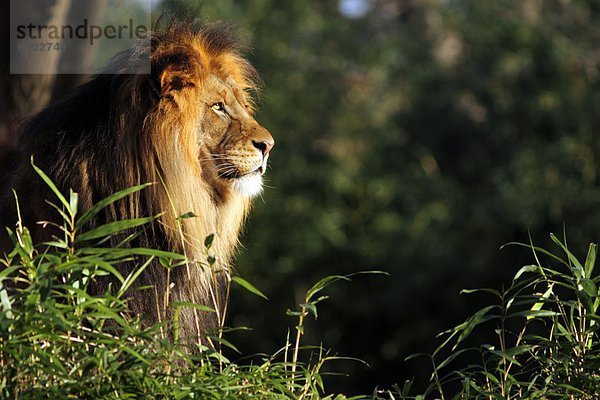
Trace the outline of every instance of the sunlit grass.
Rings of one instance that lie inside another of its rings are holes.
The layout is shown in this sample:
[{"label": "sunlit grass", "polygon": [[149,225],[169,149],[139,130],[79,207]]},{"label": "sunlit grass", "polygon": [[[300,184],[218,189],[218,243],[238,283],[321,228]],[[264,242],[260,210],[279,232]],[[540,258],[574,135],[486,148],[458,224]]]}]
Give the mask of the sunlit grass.
[{"label": "sunlit grass", "polygon": [[[147,186],[143,185],[119,192],[103,200],[84,213],[79,214],[77,193],[71,191],[68,197],[64,196],[44,173],[33,166],[57,197],[54,206],[64,222],[54,226],[61,233],[46,243],[34,243],[27,227],[19,220],[15,229],[8,229],[14,248],[1,262],[0,273],[0,392],[2,398],[201,398],[226,399],[257,398],[278,399],[327,398],[321,371],[323,364],[337,358],[328,355],[320,348],[302,346],[300,338],[304,332],[304,319],[310,314],[317,316],[316,304],[326,297],[312,298],[331,283],[350,277],[340,276],[323,279],[310,289],[298,312],[289,312],[298,319],[296,340],[292,343],[283,335],[282,348],[271,355],[257,355],[246,359],[243,364],[230,361],[222,352],[223,347],[237,350],[224,336],[228,330],[220,321],[218,333],[212,337],[212,346],[180,340],[178,329],[178,311],[183,307],[193,307],[200,312],[212,312],[208,307],[191,303],[180,302],[168,304],[175,309],[173,320],[164,319],[160,323],[150,326],[128,311],[126,294],[143,269],[157,259],[167,269],[187,264],[185,255],[152,249],[129,247],[127,237],[133,231],[151,222],[155,218],[142,218],[112,222],[86,230],[86,223],[106,206]],[[102,295],[92,296],[87,292],[90,282],[110,274],[120,283]],[[231,281],[259,296],[265,296],[247,281],[234,276]],[[109,237],[128,232],[118,247],[104,247]],[[124,263],[137,265],[127,275],[121,274],[118,266]],[[212,237],[207,237],[205,243],[207,249],[211,247]],[[134,288],[153,292],[153,288]],[[303,362],[303,353],[310,362]],[[168,294],[156,294],[169,299]]]},{"label": "sunlit grass", "polygon": [[[457,326],[440,334],[441,343],[432,354],[414,354],[408,359],[420,356],[428,358],[433,368],[431,383],[424,394],[410,397],[411,382],[407,381],[403,387],[389,393],[393,398],[490,399],[597,399],[600,394],[600,324],[598,288],[600,277],[595,267],[598,245],[591,243],[583,263],[568,249],[566,237],[561,240],[551,234],[559,252],[554,253],[533,244],[511,243],[531,249],[534,262],[519,269],[510,286],[506,290],[486,289],[463,290],[464,294],[482,293],[494,299],[490,305],[482,308]],[[496,337],[494,342],[475,345],[468,340],[475,331],[493,332]],[[481,361],[457,370],[453,366],[468,352],[479,355]]]},{"label": "sunlit grass", "polygon": [[[7,230],[15,248],[1,260],[0,275],[0,393],[3,398],[83,398],[320,399],[346,399],[345,395],[328,395],[324,382],[323,365],[338,358],[320,348],[302,344],[306,319],[318,316],[317,305],[328,298],[322,292],[333,283],[350,279],[355,274],[324,277],[307,291],[302,303],[286,313],[297,321],[282,339],[282,347],[269,355],[245,356],[243,362],[232,361],[223,354],[224,347],[236,352],[236,346],[228,341],[224,318],[219,320],[219,331],[206,343],[185,341],[179,336],[178,315],[182,307],[191,307],[200,312],[214,312],[211,308],[191,302],[169,302],[169,293],[155,293],[152,288],[138,288],[162,297],[175,312],[157,311],[174,317],[150,326],[127,310],[127,294],[144,268],[157,259],[166,269],[189,265],[185,255],[152,249],[127,246],[132,232],[153,221],[153,217],[113,222],[87,229],[85,224],[104,208],[116,201],[148,186],[142,185],[113,194],[82,213],[78,209],[78,195],[72,191],[65,197],[44,173],[35,168],[56,196],[55,210],[62,216],[62,223],[54,226],[61,233],[46,243],[34,243],[27,227],[19,220],[14,229]],[[489,296],[494,300],[455,327],[439,334],[441,342],[432,354],[414,354],[430,360],[433,371],[430,384],[424,393],[415,396],[411,381],[389,388],[376,389],[373,394],[354,398],[391,399],[596,399],[600,391],[599,294],[600,275],[595,268],[598,246],[592,243],[583,262],[568,249],[566,238],[552,237],[559,254],[528,244],[515,244],[531,250],[533,263],[520,268],[507,290],[485,289],[463,290],[467,294],[478,293]],[[119,284],[101,295],[91,296],[87,290],[91,282],[111,274]],[[260,297],[267,297],[244,278],[234,276],[227,280]],[[492,331],[497,339],[490,343],[472,344],[473,332]],[[466,353],[477,354],[480,361],[460,370],[453,367]],[[207,267],[211,267],[215,260],[209,251],[214,237],[205,238]],[[125,236],[118,246],[107,247],[108,239],[116,235]],[[136,266],[126,274],[119,273],[122,263]]]}]

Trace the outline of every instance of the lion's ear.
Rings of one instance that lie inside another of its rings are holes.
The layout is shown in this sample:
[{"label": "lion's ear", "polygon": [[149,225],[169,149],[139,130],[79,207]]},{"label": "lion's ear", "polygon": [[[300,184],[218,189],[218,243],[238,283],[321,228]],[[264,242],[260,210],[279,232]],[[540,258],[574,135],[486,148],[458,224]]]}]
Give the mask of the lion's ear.
[{"label": "lion's ear", "polygon": [[158,77],[158,82],[160,86],[160,91],[163,96],[167,96],[179,91],[188,86],[194,85],[194,79],[193,68],[187,63],[183,63],[179,62],[175,63],[169,63],[163,68]]}]

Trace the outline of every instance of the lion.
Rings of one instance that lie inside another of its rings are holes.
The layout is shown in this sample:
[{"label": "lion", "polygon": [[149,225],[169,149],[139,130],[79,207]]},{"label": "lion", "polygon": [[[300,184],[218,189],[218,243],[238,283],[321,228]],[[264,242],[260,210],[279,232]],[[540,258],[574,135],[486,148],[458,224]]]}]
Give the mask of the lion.
[{"label": "lion", "polygon": [[[253,93],[259,89],[260,79],[256,70],[241,54],[240,46],[229,28],[220,24],[197,27],[190,23],[172,23],[161,32],[149,34],[147,41],[117,55],[109,65],[106,72],[96,76],[68,97],[51,105],[24,123],[20,134],[22,159],[14,174],[11,186],[26,203],[21,205],[22,220],[37,241],[48,239],[54,234],[51,227],[36,223],[57,214],[44,200],[53,198],[28,163],[32,154],[36,164],[45,171],[63,193],[71,189],[79,194],[79,204],[83,212],[99,200],[122,189],[150,182],[156,183],[109,207],[92,222],[91,226],[118,220],[161,215],[150,227],[140,231],[134,245],[184,253],[189,261],[186,267],[173,268],[168,279],[166,269],[156,262],[147,267],[137,281],[138,286],[152,285],[154,290],[131,291],[128,304],[132,311],[147,318],[150,323],[162,320],[159,310],[168,309],[162,294],[170,289],[169,301],[189,301],[215,308],[215,313],[183,309],[180,319],[180,337],[196,338],[205,336],[214,329],[223,312],[223,287],[229,276],[229,266],[239,243],[238,236],[251,205],[251,200],[261,192],[263,176],[274,140],[270,133],[254,119]],[[118,73],[121,68],[146,62],[150,56],[151,74],[127,75]],[[212,269],[206,267],[205,237],[214,234],[211,249],[217,257]],[[89,289],[95,293],[104,293],[115,280],[99,278]],[[15,209],[3,213],[11,216],[10,224],[15,224]],[[184,214],[193,217],[181,219]]]}]

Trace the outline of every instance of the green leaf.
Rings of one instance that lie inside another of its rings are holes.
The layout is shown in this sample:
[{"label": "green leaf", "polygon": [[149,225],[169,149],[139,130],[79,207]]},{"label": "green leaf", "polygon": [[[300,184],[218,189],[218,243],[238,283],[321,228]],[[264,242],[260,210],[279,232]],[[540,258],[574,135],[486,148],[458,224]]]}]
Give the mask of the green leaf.
[{"label": "green leaf", "polygon": [[584,391],[571,385],[563,383],[559,383],[558,386],[566,389],[569,391],[577,393],[584,396],[586,396],[589,394]]},{"label": "green leaf", "polygon": [[93,255],[110,257],[114,259],[120,258],[132,255],[154,256],[160,258],[164,258],[178,260],[184,260],[187,258],[183,255],[177,253],[154,249],[144,248],[84,248],[79,250],[78,249],[78,254],[85,255]]},{"label": "green leaf", "polygon": [[192,212],[188,212],[186,213],[185,213],[176,218],[176,220],[181,220],[185,219],[194,218],[198,216]]},{"label": "green leaf", "polygon": [[46,301],[52,287],[52,280],[49,278],[44,278],[40,284],[40,299],[42,303]]},{"label": "green leaf", "polygon": [[[112,265],[109,263],[102,260],[88,260],[91,262],[97,264],[100,269],[109,273],[118,279],[120,283],[124,283],[124,279],[120,272]],[[96,275],[100,276],[99,271],[96,271]]]},{"label": "green leaf", "polygon": [[466,339],[476,326],[485,322],[498,318],[498,316],[493,314],[491,315],[486,315],[492,310],[498,308],[498,306],[489,306],[483,308],[475,313],[464,322],[445,332],[446,333],[450,333],[450,337],[447,338],[442,345],[437,348],[434,354],[437,354],[441,348],[445,346],[456,334],[460,334],[456,342],[452,348],[453,350],[465,339]]},{"label": "green leaf", "polygon": [[398,385],[393,386],[403,398],[407,398],[408,397],[411,390],[412,384],[413,386],[413,381],[411,380],[405,380],[401,390],[400,389]]},{"label": "green leaf", "polygon": [[69,248],[68,244],[66,242],[62,241],[52,241],[48,242],[43,242],[43,245],[47,247],[54,247],[65,250]]},{"label": "green leaf", "polygon": [[4,311],[5,312],[7,317],[11,318],[12,316],[12,304],[8,296],[6,289],[1,289],[0,292],[0,303],[2,306],[2,311]]},{"label": "green leaf", "polygon": [[0,268],[0,287],[1,289],[3,287],[1,283],[1,282],[9,276],[14,272],[22,268],[23,267],[19,265],[15,265],[13,266]]},{"label": "green leaf", "polygon": [[151,256],[141,267],[129,274],[125,280],[121,279],[122,285],[116,297],[119,298],[126,292],[133,283],[146,268],[156,257]]},{"label": "green leaf", "polygon": [[82,215],[76,223],[76,228],[80,228],[91,219],[100,211],[107,206],[113,203],[118,200],[147,187],[153,185],[153,183],[147,183],[145,184],[139,185],[128,188],[115,193],[99,201],[95,204],[87,211]]},{"label": "green leaf", "polygon": [[70,193],[69,205],[70,215],[75,216],[77,212],[78,206],[78,193],[74,192],[71,188]]},{"label": "green leaf", "polygon": [[586,258],[584,268],[585,273],[585,277],[591,279],[595,264],[597,253],[597,249],[598,245],[592,242],[589,246],[588,252]]},{"label": "green leaf", "polygon": [[511,242],[502,246],[501,249],[508,246],[512,245],[516,246],[525,247],[529,249],[533,250],[534,254],[536,253],[540,253],[545,255],[561,263],[561,264],[568,265],[566,261],[552,253],[543,248],[535,246],[532,244],[526,244],[518,242]]},{"label": "green leaf", "polygon": [[592,297],[596,297],[598,293],[597,288],[593,281],[591,279],[583,278],[579,280],[579,285],[578,289],[583,290],[590,296]]},{"label": "green leaf", "polygon": [[318,318],[317,309],[314,303],[307,303],[305,304],[300,304],[300,308],[301,307],[309,311],[314,316],[315,320]]},{"label": "green leaf", "polygon": [[525,311],[517,312],[513,314],[511,314],[506,318],[519,317],[527,317],[527,319],[529,319],[541,317],[548,317],[560,315],[558,313],[550,310],[527,310]]},{"label": "green leaf", "polygon": [[353,277],[359,275],[378,275],[391,276],[391,274],[385,271],[377,270],[367,270],[363,271],[360,271],[356,272],[346,275],[347,278]]},{"label": "green leaf", "polygon": [[[542,300],[535,303],[533,305],[530,309],[530,311],[536,311],[540,310],[545,302],[553,292],[553,284],[550,284],[547,290],[542,294],[541,298]],[[527,319],[529,320],[533,318],[535,318],[535,316],[528,316]]]},{"label": "green leaf", "polygon": [[333,276],[328,276],[320,280],[308,290],[306,297],[306,301],[309,302],[312,297],[317,293],[324,289],[331,284],[340,280],[351,281],[347,276],[337,275],[331,275]]},{"label": "green leaf", "polygon": [[584,268],[574,255],[569,251],[565,244],[564,244],[553,234],[551,234],[551,239],[562,248],[565,253],[570,261],[573,265],[573,271],[577,279],[580,279],[584,273]]},{"label": "green leaf", "polygon": [[206,236],[204,243],[204,245],[207,249],[208,248],[212,245],[214,238],[214,234],[209,234],[211,235]]},{"label": "green leaf", "polygon": [[503,359],[509,362],[518,366],[521,366],[521,363],[512,356],[504,352],[496,350],[490,350],[489,349],[490,353],[494,354]]},{"label": "green leaf", "polygon": [[450,363],[459,356],[464,353],[474,349],[460,349],[462,350],[455,351],[438,365],[436,369],[438,370],[444,367]]},{"label": "green leaf", "polygon": [[476,289],[465,289],[461,290],[460,294],[466,294],[479,293],[479,292],[491,294],[499,298],[503,298],[500,292],[496,290],[488,288],[478,288]]},{"label": "green leaf", "polygon": [[222,337],[215,336],[211,336],[211,338],[212,340],[221,344],[235,351],[236,353],[241,354],[242,354],[240,350],[233,344],[229,341]]},{"label": "green leaf", "polygon": [[136,358],[143,363],[147,365],[148,365],[152,364],[146,359],[142,356],[136,351],[126,346],[121,346],[120,349],[132,355]]},{"label": "green leaf", "polygon": [[558,330],[569,342],[574,343],[574,341],[572,333],[567,330],[560,322],[556,321],[554,324],[554,325]]},{"label": "green leaf", "polygon": [[513,283],[514,282],[519,279],[520,276],[525,273],[538,272],[541,268],[537,265],[526,265],[519,269],[515,275],[513,279]]},{"label": "green leaf", "polygon": [[518,346],[506,349],[503,353],[510,356],[516,356],[523,353],[532,351],[533,350],[537,348],[539,346],[533,345],[522,345]]},{"label": "green leaf", "polygon": [[250,283],[244,279],[238,276],[233,276],[232,280],[244,288],[248,291],[266,300],[268,300],[267,296],[265,295],[259,290]]},{"label": "green leaf", "polygon": [[126,219],[105,224],[83,233],[78,236],[76,242],[80,242],[94,239],[103,238],[116,234],[125,230],[144,225],[158,218],[159,216],[154,217],[150,217],[130,219]]},{"label": "green leaf", "polygon": [[578,290],[577,292],[577,296],[580,301],[584,306],[586,310],[590,313],[594,313],[594,301],[593,301],[591,296],[584,290]]},{"label": "green leaf", "polygon": [[44,181],[47,185],[53,192],[65,207],[70,210],[70,204],[52,181],[42,170],[35,165],[33,159],[33,155],[30,159],[30,162],[35,171]]},{"label": "green leaf", "polygon": [[214,309],[207,306],[190,302],[184,301],[177,301],[179,302],[174,302],[170,303],[170,306],[178,309],[186,307],[196,309],[201,311],[212,312],[212,313],[216,312]]},{"label": "green leaf", "polygon": [[498,306],[488,306],[479,310],[463,323],[452,329],[453,331],[460,332],[460,334],[453,348],[454,349],[461,342],[468,337],[475,327],[480,324],[496,318],[496,315],[489,315],[487,314]]}]

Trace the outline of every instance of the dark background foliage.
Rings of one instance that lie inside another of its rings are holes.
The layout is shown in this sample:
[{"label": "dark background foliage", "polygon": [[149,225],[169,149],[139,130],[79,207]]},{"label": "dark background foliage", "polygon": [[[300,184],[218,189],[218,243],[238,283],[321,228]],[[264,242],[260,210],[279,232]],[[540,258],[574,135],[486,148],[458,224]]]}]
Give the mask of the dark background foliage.
[{"label": "dark background foliage", "polygon": [[276,138],[265,193],[258,200],[243,239],[244,247],[235,265],[240,274],[270,296],[268,303],[245,292],[234,293],[230,323],[254,328],[230,338],[246,355],[280,348],[291,320],[284,312],[302,299],[303,291],[323,276],[373,269],[390,272],[390,277],[372,276],[337,285],[327,292],[332,298],[321,306],[318,320],[308,328],[307,343],[320,344],[341,355],[361,358],[369,363],[340,362],[332,367],[352,377],[331,377],[329,389],[363,393],[414,377],[420,385],[428,378],[430,367],[422,360],[403,362],[408,354],[433,350],[435,334],[461,321],[480,306],[478,299],[459,296],[461,287],[502,287],[531,256],[523,249],[499,247],[512,240],[528,241],[528,232],[539,245],[545,245],[548,232],[562,233],[564,223],[575,252],[598,240],[600,191],[598,186],[600,101],[600,3],[596,0],[340,0],[300,1],[260,0],[168,1],[157,4],[157,11],[192,12],[204,20],[233,21],[253,50],[247,54],[265,80],[257,118]]}]

